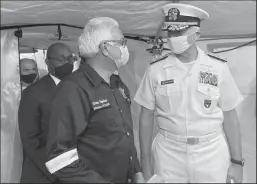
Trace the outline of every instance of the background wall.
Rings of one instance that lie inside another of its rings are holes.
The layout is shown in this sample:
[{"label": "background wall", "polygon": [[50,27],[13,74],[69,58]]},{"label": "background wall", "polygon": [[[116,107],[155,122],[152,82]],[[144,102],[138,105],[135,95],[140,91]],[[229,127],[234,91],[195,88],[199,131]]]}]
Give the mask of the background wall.
[{"label": "background wall", "polygon": [[[251,45],[231,51],[217,54],[227,59],[230,70],[233,76],[235,81],[244,97],[244,101],[236,108],[238,115],[241,127],[242,138],[243,148],[243,155],[246,160],[244,171],[244,181],[251,182],[256,182],[256,45]],[[228,48],[222,48],[223,50]]]}]

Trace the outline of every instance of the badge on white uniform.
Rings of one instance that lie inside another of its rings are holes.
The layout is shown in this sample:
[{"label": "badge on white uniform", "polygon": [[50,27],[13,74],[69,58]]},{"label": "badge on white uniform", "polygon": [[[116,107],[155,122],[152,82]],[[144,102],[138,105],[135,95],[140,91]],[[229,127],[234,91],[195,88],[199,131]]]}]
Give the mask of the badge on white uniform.
[{"label": "badge on white uniform", "polygon": [[207,99],[205,99],[204,101],[204,105],[207,109],[208,108],[211,106],[211,100]]}]

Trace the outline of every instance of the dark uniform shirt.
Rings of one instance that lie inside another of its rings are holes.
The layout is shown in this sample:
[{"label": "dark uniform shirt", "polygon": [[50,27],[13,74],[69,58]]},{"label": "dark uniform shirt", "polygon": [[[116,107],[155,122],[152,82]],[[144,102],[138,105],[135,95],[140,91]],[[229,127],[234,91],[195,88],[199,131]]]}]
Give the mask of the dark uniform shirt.
[{"label": "dark uniform shirt", "polygon": [[132,175],[141,171],[134,143],[133,130],[133,125],[130,108],[130,98],[128,89],[118,76],[114,75],[111,76],[111,87],[106,83],[91,66],[85,63],[82,67],[60,83],[57,90],[53,103],[51,116],[49,126],[49,136],[47,146],[48,161],[46,165],[48,169],[51,173],[55,173],[61,182],[71,182],[98,183],[102,182],[125,183],[132,179]]}]

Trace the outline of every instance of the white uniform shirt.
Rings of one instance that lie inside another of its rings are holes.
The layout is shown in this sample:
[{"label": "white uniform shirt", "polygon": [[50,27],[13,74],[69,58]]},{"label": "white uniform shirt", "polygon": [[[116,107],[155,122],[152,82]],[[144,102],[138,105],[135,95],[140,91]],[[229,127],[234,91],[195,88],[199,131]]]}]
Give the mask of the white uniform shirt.
[{"label": "white uniform shirt", "polygon": [[190,71],[192,68],[195,62],[195,60],[187,63],[183,63],[184,65],[187,69],[187,71]]},{"label": "white uniform shirt", "polygon": [[233,79],[226,63],[210,57],[199,48],[198,48],[198,56],[194,64],[189,72],[183,63],[178,60],[174,55],[171,55],[167,58],[151,65],[147,68],[134,99],[137,103],[151,110],[155,110],[155,118],[160,128],[164,129],[174,134],[185,136],[198,136],[210,133],[221,128],[224,119],[223,115],[223,111],[228,111],[234,109],[239,103],[243,101],[243,98]]}]

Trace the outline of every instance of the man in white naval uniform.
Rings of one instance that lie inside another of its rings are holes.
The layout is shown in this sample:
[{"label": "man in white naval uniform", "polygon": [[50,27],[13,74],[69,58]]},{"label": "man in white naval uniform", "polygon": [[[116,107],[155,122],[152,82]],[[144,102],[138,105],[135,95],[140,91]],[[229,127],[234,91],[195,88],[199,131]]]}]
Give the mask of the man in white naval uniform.
[{"label": "man in white naval uniform", "polygon": [[[213,182],[225,183],[227,181],[242,182],[244,160],[242,157],[241,137],[238,119],[235,109],[239,103],[243,102],[243,98],[232,77],[226,61],[204,53],[195,43],[200,34],[200,22],[209,17],[208,13],[201,9],[193,6],[176,3],[165,5],[163,8],[165,19],[161,29],[168,32],[167,42],[172,54],[151,63],[147,69],[142,80],[134,99],[141,107],[139,136],[140,136],[141,159],[142,169],[146,180],[150,178],[153,174],[157,174],[166,182],[180,182],[184,183]],[[158,132],[152,144],[151,140],[154,118],[158,125]],[[153,157],[153,161],[151,165],[151,153]]]}]

